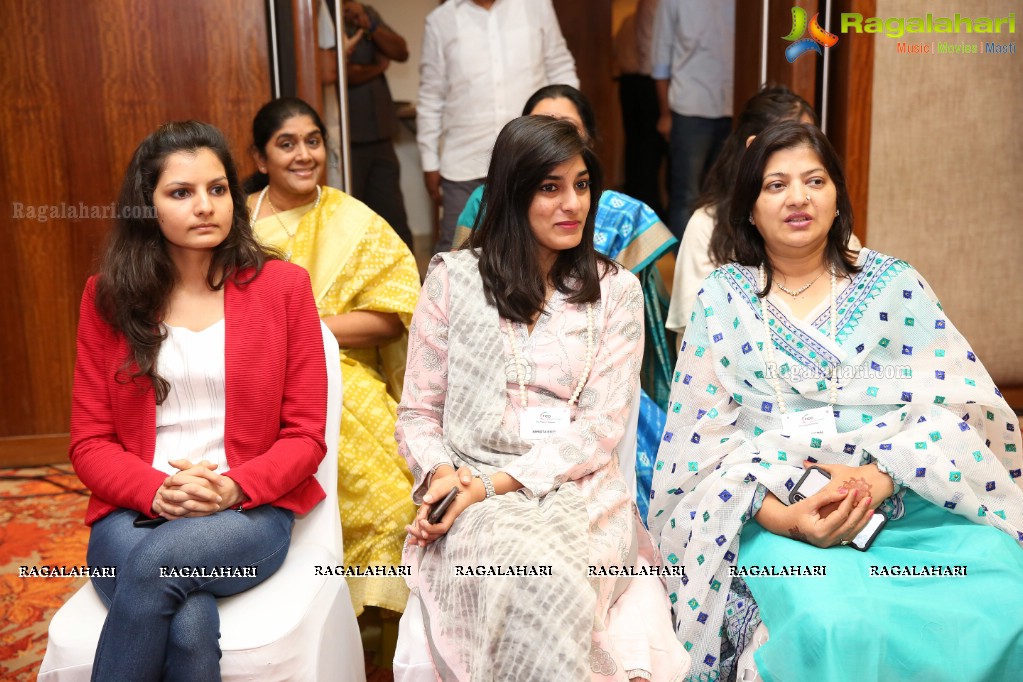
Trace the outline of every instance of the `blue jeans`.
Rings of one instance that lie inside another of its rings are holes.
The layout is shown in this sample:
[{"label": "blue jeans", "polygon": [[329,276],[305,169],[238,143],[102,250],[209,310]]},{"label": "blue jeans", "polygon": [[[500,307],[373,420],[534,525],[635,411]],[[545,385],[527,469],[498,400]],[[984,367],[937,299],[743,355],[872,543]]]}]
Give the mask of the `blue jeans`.
[{"label": "blue jeans", "polygon": [[708,118],[685,116],[673,112],[670,136],[670,178],[669,217],[668,226],[672,233],[681,241],[686,226],[694,210],[704,178],[716,159],[726,139],[731,132],[731,117]]},{"label": "blue jeans", "polygon": [[[294,516],[291,511],[265,505],[245,512],[225,511],[210,516],[173,520],[154,528],[136,528],[133,523],[138,514],[134,510],[119,509],[93,524],[86,558],[91,566],[116,566],[116,577],[92,577],[92,583],[109,610],[97,647],[91,680],[103,682],[143,682],[149,680],[220,681],[219,615],[215,599],[249,590],[278,571],[288,553]],[[243,577],[209,577],[210,569],[224,566],[248,574]],[[206,567],[207,576],[179,575]]]}]

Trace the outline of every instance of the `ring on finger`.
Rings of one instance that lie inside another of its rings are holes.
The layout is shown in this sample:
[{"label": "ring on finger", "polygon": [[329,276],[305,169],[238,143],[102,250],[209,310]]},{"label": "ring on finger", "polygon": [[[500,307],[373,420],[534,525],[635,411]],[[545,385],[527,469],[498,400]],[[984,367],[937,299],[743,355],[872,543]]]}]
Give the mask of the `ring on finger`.
[{"label": "ring on finger", "polygon": [[839,542],[841,546],[846,546],[850,545],[851,541],[847,539],[843,539]]}]

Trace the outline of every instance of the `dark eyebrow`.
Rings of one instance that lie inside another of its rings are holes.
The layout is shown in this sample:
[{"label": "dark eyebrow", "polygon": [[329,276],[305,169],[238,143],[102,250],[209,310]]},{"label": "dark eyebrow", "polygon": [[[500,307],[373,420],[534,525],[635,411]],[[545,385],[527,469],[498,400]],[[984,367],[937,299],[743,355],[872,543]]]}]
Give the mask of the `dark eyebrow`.
[{"label": "dark eyebrow", "polygon": [[[563,178],[562,176],[554,175],[548,175],[544,180],[562,180]],[[589,169],[585,169],[576,174],[576,179],[578,179],[585,175],[589,175]]]},{"label": "dark eyebrow", "polygon": [[[295,138],[304,136],[302,134],[289,132],[282,132],[275,137],[275,141],[277,140]],[[324,135],[320,129],[314,129],[304,134],[305,137],[318,136]]]},{"label": "dark eyebrow", "polygon": [[[820,172],[827,173],[826,169],[821,167],[817,167],[803,172],[800,176],[804,176]],[[765,181],[768,177],[776,176],[785,178],[790,176],[786,173],[783,173],[779,171],[779,172],[770,173],[765,175],[764,177]]]},{"label": "dark eyebrow", "polygon": [[[190,187],[194,184],[186,181],[174,181],[166,183],[166,186],[181,186]],[[227,180],[226,176],[221,176],[210,181],[206,184],[213,184],[225,181]]]}]

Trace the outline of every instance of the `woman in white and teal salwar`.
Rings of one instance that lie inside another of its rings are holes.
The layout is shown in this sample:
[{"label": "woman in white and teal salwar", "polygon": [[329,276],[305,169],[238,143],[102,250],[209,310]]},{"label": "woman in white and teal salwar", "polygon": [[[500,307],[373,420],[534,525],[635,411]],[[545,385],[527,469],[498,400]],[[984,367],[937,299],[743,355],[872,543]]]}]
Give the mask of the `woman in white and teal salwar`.
[{"label": "woman in white and teal salwar", "polygon": [[[732,218],[741,234],[735,263],[718,268],[704,283],[687,329],[676,369],[667,424],[655,469],[649,522],[666,563],[685,565],[686,577],[668,579],[676,632],[694,660],[689,680],[734,679],[737,659],[762,621],[770,636],[754,657],[764,680],[1017,680],[1023,665],[1023,502],[1019,423],[967,342],[944,313],[924,279],[908,263],[865,249],[854,258],[842,249],[852,228],[851,211],[838,159],[821,132],[798,123],[784,123],[758,136],[742,160]],[[830,471],[833,481],[819,494],[790,507],[781,503],[812,461]],[[782,416],[831,405],[835,434],[799,432]],[[845,546],[865,524],[873,507],[890,518],[866,553]],[[753,577],[765,567],[824,567],[824,577]]]}]

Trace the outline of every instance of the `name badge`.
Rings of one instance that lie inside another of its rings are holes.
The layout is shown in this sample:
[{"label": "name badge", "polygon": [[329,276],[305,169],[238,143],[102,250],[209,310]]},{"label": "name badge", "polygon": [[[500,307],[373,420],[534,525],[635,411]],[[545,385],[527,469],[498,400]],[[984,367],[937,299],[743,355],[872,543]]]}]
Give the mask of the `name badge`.
[{"label": "name badge", "polygon": [[520,425],[520,437],[525,440],[536,441],[555,435],[568,428],[570,423],[570,408],[550,407],[530,407],[525,409],[522,415]]},{"label": "name badge", "polygon": [[824,407],[784,414],[782,416],[782,427],[783,433],[794,435],[823,435],[828,436],[837,434],[837,429],[832,406],[824,406]]}]

